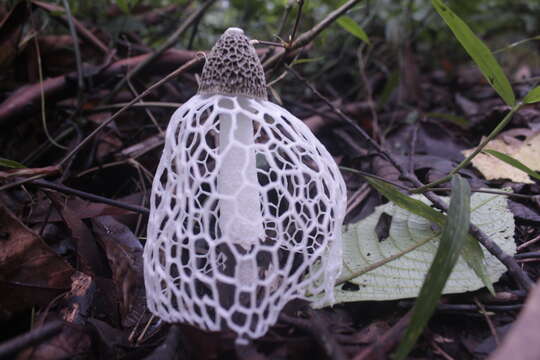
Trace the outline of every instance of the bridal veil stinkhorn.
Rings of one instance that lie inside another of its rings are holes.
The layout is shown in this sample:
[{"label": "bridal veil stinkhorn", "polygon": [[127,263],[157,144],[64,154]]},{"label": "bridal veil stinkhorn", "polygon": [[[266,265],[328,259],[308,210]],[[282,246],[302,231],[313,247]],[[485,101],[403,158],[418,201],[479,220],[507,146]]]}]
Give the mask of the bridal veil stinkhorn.
[{"label": "bridal veil stinkhorn", "polygon": [[268,101],[263,69],[253,47],[240,28],[229,28],[220,38],[207,56],[198,93],[176,110],[167,128],[164,149],[153,183],[147,238],[144,251],[145,282],[148,307],[152,313],[168,323],[183,322],[211,331],[230,329],[237,333],[237,342],[244,343],[250,338],[260,338],[276,321],[280,311],[290,299],[308,297],[321,304],[332,303],[334,283],[341,270],[341,227],[345,210],[346,191],[344,182],[336,164],[325,148],[302,122],[283,108]]}]

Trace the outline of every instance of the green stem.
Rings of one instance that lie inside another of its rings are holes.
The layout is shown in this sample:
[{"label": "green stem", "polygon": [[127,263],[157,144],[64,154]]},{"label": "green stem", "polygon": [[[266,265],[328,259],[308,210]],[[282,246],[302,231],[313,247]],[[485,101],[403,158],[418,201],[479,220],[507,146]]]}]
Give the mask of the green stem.
[{"label": "green stem", "polygon": [[520,109],[523,104],[522,102],[518,102],[506,115],[500,123],[492,131],[479,145],[470,155],[454,168],[448,175],[433,182],[422,186],[412,190],[412,193],[421,193],[433,187],[438,185],[449,181],[453,175],[470,164],[470,163],[476,155],[484,149],[486,145],[502,131],[510,121],[515,113]]}]

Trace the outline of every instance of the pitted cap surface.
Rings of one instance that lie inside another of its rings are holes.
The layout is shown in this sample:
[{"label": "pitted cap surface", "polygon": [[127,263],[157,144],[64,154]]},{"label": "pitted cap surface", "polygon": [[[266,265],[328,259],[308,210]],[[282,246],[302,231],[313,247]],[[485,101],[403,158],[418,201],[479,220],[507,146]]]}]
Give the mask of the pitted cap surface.
[{"label": "pitted cap surface", "polygon": [[245,35],[242,29],[234,27],[226,30],[211,50],[207,57],[202,73],[200,86],[198,92],[200,94],[243,95],[254,98],[265,100],[267,99],[266,83],[262,65],[253,46]]}]

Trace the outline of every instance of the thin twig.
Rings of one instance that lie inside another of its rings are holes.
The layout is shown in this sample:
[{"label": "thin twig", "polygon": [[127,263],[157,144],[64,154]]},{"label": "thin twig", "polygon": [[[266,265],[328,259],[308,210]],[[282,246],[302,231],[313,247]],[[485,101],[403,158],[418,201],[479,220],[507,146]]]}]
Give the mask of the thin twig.
[{"label": "thin twig", "polygon": [[172,360],[177,359],[177,354],[181,351],[186,349],[181,349],[183,342],[182,334],[179,326],[175,324],[172,324],[169,329],[167,336],[163,343],[154,350],[150,355],[145,358],[145,360]]},{"label": "thin twig", "polygon": [[[86,41],[97,50],[101,52],[106,56],[110,51],[108,47],[91,32],[79,22],[76,18],[72,17],[72,21],[77,31],[85,41]],[[67,10],[57,5],[40,1],[33,0],[32,3],[37,6],[49,12],[53,17],[53,18],[61,20],[62,23],[67,24],[68,20],[67,16],[62,16],[57,14],[63,13]]]},{"label": "thin twig", "polygon": [[139,72],[156,59],[165,51],[175,45],[179,38],[198,18],[204,14],[204,12],[217,0],[206,0],[197,10],[193,12],[167,40],[153,53],[126,74],[126,75],[122,80],[117,83],[104,102],[108,102],[108,100],[113,98],[124,86],[128,80],[137,75]]},{"label": "thin twig", "polygon": [[375,108],[375,102],[373,98],[373,92],[366,73],[366,64],[363,57],[362,52],[363,46],[358,49],[358,58],[360,75],[366,91],[368,103],[372,119],[373,129],[373,134],[375,139],[383,140],[380,130],[378,117],[377,112]]},{"label": "thin twig", "polygon": [[540,258],[540,251],[534,251],[532,252],[528,252],[517,254],[514,257],[517,259],[523,259],[536,258]]},{"label": "thin twig", "polygon": [[301,81],[315,94],[329,106],[331,110],[337,114],[340,118],[348,124],[364,138],[373,148],[390,162],[396,168],[400,169],[401,167],[397,161],[386,151],[355,122],[355,121],[345,114],[338,108],[326,97],[322,94],[309,82],[301,75],[289,65],[285,65],[286,68]]},{"label": "thin twig", "polygon": [[253,45],[266,45],[276,47],[280,47],[285,48],[286,46],[284,43],[272,42],[271,41],[259,40],[254,39],[250,41]]},{"label": "thin twig", "polygon": [[410,310],[390,329],[383,335],[377,339],[375,343],[371,345],[367,348],[362,350],[354,356],[353,360],[357,360],[380,359],[389,358],[387,355],[397,344],[400,340],[405,330],[409,324],[412,314],[412,310]]},{"label": "thin twig", "polygon": [[36,328],[31,331],[0,344],[0,359],[6,359],[10,358],[13,359],[18,352],[24,349],[40,343],[59,333],[64,325],[63,321],[54,321],[44,324],[43,326]]},{"label": "thin twig", "polygon": [[416,193],[420,193],[430,188],[443,183],[448,182],[453,174],[455,174],[470,164],[476,155],[482,151],[488,143],[506,127],[514,115],[523,105],[520,101],[509,111],[501,121],[491,132],[488,136],[484,138],[471,154],[470,154],[451,171],[450,170],[449,174],[437,180],[425,185],[421,185],[412,192]]},{"label": "thin twig", "polygon": [[199,25],[202,18],[202,16],[199,16],[195,21],[192,27],[192,30],[189,39],[188,44],[186,48],[189,50],[192,50],[194,41],[197,34]]},{"label": "thin twig", "polygon": [[[153,107],[162,108],[171,108],[176,109],[182,105],[182,103],[168,102],[156,102],[147,101],[140,103],[142,102],[136,103],[131,105],[132,108],[149,108]],[[106,112],[117,109],[122,108],[129,103],[123,102],[125,103],[116,103],[97,107],[83,111],[86,113],[95,113]]]},{"label": "thin twig", "polygon": [[149,214],[148,208],[110,199],[108,198],[93,194],[71,188],[64,185],[51,182],[44,180],[40,179],[32,182],[34,184],[41,187],[55,190],[64,193],[78,196],[79,197],[96,202],[102,203],[136,212],[145,215]]},{"label": "thin twig", "polygon": [[327,325],[313,309],[308,309],[309,319],[305,319],[289,316],[283,313],[280,314],[279,319],[282,321],[295,326],[311,334],[316,341],[325,353],[326,357],[330,359],[341,360],[347,359],[343,350],[337,342],[333,335],[330,332]]},{"label": "thin twig", "polygon": [[431,341],[432,346],[435,348],[435,352],[434,353],[438,354],[444,358],[446,360],[456,360],[448,354],[433,340],[434,341]]},{"label": "thin twig", "polygon": [[68,0],[62,0],[64,5],[65,11],[66,11],[69,28],[73,41],[75,56],[77,70],[78,92],[78,98],[79,108],[82,103],[82,93],[84,89],[83,73],[82,67],[82,63],[77,34],[74,24]]},{"label": "thin twig", "polygon": [[496,345],[499,346],[500,344],[500,340],[494,325],[488,313],[482,303],[475,297],[474,296],[474,301],[477,306],[478,306],[480,313],[484,316],[489,328],[491,333],[495,340]]},{"label": "thin twig", "polygon": [[33,14],[31,11],[31,4],[28,0],[26,5],[30,8],[29,11],[29,17],[32,28],[35,32],[33,39],[36,52],[37,63],[38,73],[40,88],[40,105],[42,125],[45,135],[49,142],[53,145],[61,149],[67,149],[66,147],[58,143],[50,134],[47,123],[46,112],[46,106],[44,86],[44,81],[42,61],[40,48],[38,38],[38,33],[34,21]]},{"label": "thin twig", "polygon": [[528,241],[522,244],[517,247],[517,251],[519,251],[539,241],[540,241],[540,235],[537,236],[531,240]]},{"label": "thin twig", "polygon": [[[143,329],[139,335],[136,340],[136,344],[140,344],[146,335],[147,332],[150,326],[154,320],[155,319],[155,315],[152,314],[148,320],[147,321]],[[159,319],[158,320],[159,322]]]},{"label": "thin twig", "polygon": [[293,28],[293,30],[289,38],[289,43],[292,43],[294,40],[297,32],[301,17],[303,7],[304,3],[304,0],[296,0],[298,4],[298,7],[297,14]]},{"label": "thin twig", "polygon": [[303,33],[287,47],[286,52],[277,53],[265,61],[264,68],[267,69],[273,66],[283,58],[286,57],[289,52],[300,48],[306,45],[314,39],[319,34],[330,25],[339,17],[362,0],[350,0],[327,15],[322,21],[317,24],[310,30]]},{"label": "thin twig", "polygon": [[[149,118],[160,134],[162,136],[164,136],[164,132],[162,128],[159,125],[159,124],[151,111],[148,107],[144,107],[143,109]],[[129,79],[127,83],[130,90],[133,96],[138,96],[139,94]],[[140,101],[139,99],[139,104],[144,105],[145,102],[141,99]]]},{"label": "thin twig", "polygon": [[358,206],[368,195],[372,190],[366,182],[348,199],[347,203],[346,212],[346,216],[350,214],[350,212]]},{"label": "thin twig", "polygon": [[79,152],[81,148],[85,145],[100,131],[110,123],[120,116],[127,109],[152,91],[171,79],[186,71],[195,65],[201,63],[205,56],[199,56],[189,61],[176,70],[172,72],[160,80],[155,83],[133,99],[109,118],[103,122],[63,158],[58,165],[62,165]]},{"label": "thin twig", "polygon": [[280,21],[277,33],[277,37],[281,37],[283,33],[285,26],[286,23],[291,11],[293,3],[296,0],[288,0],[286,5],[285,6],[284,12]]}]

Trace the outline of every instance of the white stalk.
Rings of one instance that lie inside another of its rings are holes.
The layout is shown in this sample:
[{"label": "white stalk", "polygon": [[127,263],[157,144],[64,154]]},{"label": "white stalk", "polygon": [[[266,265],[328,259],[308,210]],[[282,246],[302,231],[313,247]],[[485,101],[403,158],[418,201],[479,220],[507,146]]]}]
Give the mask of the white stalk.
[{"label": "white stalk", "polygon": [[224,237],[248,250],[262,238],[264,233],[256,168],[256,159],[254,149],[253,121],[242,113],[235,114],[227,113],[220,116],[219,148],[222,161],[219,175],[217,179],[218,191],[222,197],[220,201],[220,228]]}]

